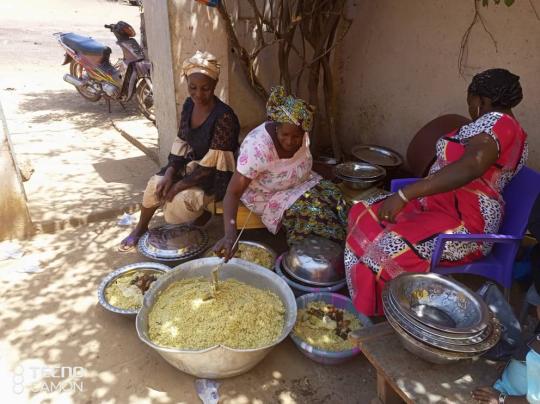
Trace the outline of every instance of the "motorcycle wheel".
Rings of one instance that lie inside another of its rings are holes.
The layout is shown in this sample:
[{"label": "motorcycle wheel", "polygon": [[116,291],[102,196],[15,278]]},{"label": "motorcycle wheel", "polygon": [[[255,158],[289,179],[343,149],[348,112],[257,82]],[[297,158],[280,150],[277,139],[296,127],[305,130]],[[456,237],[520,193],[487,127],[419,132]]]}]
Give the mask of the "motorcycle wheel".
[{"label": "motorcycle wheel", "polygon": [[[80,64],[76,61],[72,60],[70,64],[70,74],[78,79],[82,80],[86,76],[88,75],[85,68]],[[95,94],[95,93],[85,89],[84,87],[82,88],[76,87],[76,89],[82,97],[92,102],[98,102],[101,98],[101,94]]]},{"label": "motorcycle wheel", "polygon": [[136,88],[136,100],[137,106],[139,110],[146,118],[155,123],[155,115],[154,104],[153,91],[152,86],[148,84],[147,79],[142,79],[138,84]]}]

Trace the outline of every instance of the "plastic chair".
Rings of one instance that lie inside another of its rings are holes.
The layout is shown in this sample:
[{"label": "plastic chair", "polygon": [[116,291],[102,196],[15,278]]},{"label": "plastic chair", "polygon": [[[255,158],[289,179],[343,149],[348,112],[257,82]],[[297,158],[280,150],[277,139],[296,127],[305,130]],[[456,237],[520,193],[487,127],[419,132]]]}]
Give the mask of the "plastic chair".
[{"label": "plastic chair", "polygon": [[[540,191],[540,173],[524,166],[506,187],[502,195],[506,204],[504,217],[498,234],[441,234],[437,237],[434,247],[430,270],[437,273],[446,274],[464,273],[478,275],[495,281],[505,288],[505,293],[508,294],[512,281],[512,274],[513,264],[521,241],[526,231],[529,215],[533,205]],[[491,253],[486,257],[465,265],[449,267],[438,267],[442,256],[444,245],[447,241],[483,241],[495,243]],[[391,188],[393,192],[419,179],[408,179],[400,179],[392,181]]]}]

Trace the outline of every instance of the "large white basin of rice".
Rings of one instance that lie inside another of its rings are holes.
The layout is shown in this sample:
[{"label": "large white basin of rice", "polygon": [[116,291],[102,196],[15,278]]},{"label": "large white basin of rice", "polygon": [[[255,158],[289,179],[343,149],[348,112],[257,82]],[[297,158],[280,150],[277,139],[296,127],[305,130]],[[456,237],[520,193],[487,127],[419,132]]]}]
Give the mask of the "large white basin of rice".
[{"label": "large white basin of rice", "polygon": [[[267,355],[272,348],[286,338],[295,324],[297,310],[295,298],[289,286],[275,273],[255,264],[234,258],[221,267],[219,274],[220,286],[217,299],[203,300],[210,292],[209,281],[212,269],[221,262],[221,258],[203,258],[181,264],[157,280],[152,288],[145,295],[142,307],[137,316],[136,327],[140,339],[155,350],[172,365],[180,370],[198,377],[211,378],[231,377],[247,372]],[[267,306],[262,313],[260,305]],[[195,323],[205,321],[204,325]],[[246,321],[245,315],[251,320]]]}]

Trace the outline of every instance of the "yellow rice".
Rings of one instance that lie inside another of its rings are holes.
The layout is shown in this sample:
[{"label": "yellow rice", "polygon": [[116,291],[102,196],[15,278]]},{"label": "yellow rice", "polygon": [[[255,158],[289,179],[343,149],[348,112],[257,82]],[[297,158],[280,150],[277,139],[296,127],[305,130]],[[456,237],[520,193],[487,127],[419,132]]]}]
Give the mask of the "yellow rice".
[{"label": "yellow rice", "polygon": [[216,297],[206,300],[210,294],[210,281],[201,277],[181,280],[172,284],[159,295],[149,314],[149,337],[157,345],[189,350],[199,350],[218,345],[223,345],[231,348],[244,349],[259,348],[273,343],[280,335],[284,326],[285,307],[279,297],[272,292],[259,289],[232,279],[219,282],[219,289]]},{"label": "yellow rice", "polygon": [[[328,306],[332,306],[323,301],[315,301],[309,303],[306,309],[298,309],[297,320],[293,332],[297,336],[304,341],[316,348],[328,351],[338,352],[353,349],[355,344],[349,339],[344,340],[335,333],[335,328],[328,328],[321,319],[308,313],[309,308],[313,308],[323,310]],[[358,318],[346,310],[340,308],[343,312],[343,319],[350,321],[349,329],[352,331],[363,327]]]},{"label": "yellow rice", "polygon": [[161,272],[135,271],[120,276],[110,283],[105,290],[105,296],[108,303],[115,307],[127,310],[139,309],[142,305],[144,296],[141,290],[135,285],[131,285],[130,282],[138,276],[142,276],[149,273],[159,278],[162,274]]}]

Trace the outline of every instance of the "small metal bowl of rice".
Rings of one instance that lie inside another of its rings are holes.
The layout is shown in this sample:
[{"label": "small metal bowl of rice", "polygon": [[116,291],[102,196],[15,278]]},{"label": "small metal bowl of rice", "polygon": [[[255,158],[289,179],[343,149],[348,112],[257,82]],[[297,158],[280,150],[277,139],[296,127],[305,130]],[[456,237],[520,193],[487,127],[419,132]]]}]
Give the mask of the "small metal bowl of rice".
[{"label": "small metal bowl of rice", "polygon": [[98,300],[102,307],[111,312],[118,314],[133,316],[137,314],[142,304],[143,296],[154,284],[160,276],[171,269],[166,265],[154,262],[139,262],[119,268],[107,275],[101,282],[98,288]]},{"label": "small metal bowl of rice", "polygon": [[[170,364],[181,371],[200,378],[223,378],[236,376],[247,372],[261,361],[273,348],[287,337],[296,322],[297,308],[295,298],[290,288],[279,276],[263,267],[243,260],[234,258],[220,267],[217,295],[213,295],[210,281],[212,270],[223,261],[217,257],[209,257],[182,263],[160,278],[144,297],[143,305],[137,315],[136,327],[139,338],[156,351]],[[273,299],[268,305],[264,299]],[[212,342],[215,340],[226,341],[219,343]]]},{"label": "small metal bowl of rice", "polygon": [[[240,240],[238,244],[238,249],[235,254],[234,257],[259,265],[273,271],[277,256],[276,252],[271,248],[265,244],[257,242]],[[216,257],[215,253],[210,249],[205,255],[205,257]]]}]

